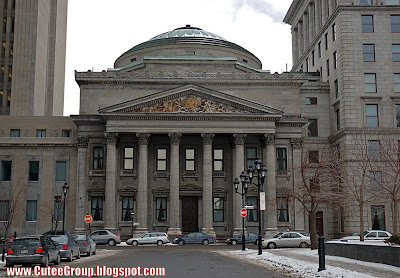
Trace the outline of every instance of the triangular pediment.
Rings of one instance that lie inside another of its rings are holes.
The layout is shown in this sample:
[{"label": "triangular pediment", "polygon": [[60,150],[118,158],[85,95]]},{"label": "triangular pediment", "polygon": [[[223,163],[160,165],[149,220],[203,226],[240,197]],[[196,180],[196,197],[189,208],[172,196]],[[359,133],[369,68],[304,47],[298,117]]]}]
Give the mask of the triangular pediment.
[{"label": "triangular pediment", "polygon": [[164,91],[147,96],[104,108],[99,110],[99,114],[120,114],[143,113],[230,113],[253,114],[259,114],[282,115],[283,111],[261,104],[210,89],[194,85],[186,85],[186,86]]}]

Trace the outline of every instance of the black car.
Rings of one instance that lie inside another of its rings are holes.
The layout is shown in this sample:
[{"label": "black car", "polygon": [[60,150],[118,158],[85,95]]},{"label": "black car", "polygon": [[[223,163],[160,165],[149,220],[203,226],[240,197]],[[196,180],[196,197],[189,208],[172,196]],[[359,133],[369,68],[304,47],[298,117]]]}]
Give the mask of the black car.
[{"label": "black car", "polygon": [[72,236],[77,243],[79,244],[81,253],[85,253],[88,256],[95,255],[96,253],[96,244],[90,235],[84,234],[74,234]]},{"label": "black car", "polygon": [[7,267],[12,267],[15,265],[35,265],[39,264],[44,267],[46,267],[52,262],[56,265],[60,264],[60,258],[61,260],[60,252],[57,247],[55,243],[50,239],[44,236],[38,235],[40,236],[30,236],[22,237],[15,239],[7,251],[6,264]]},{"label": "black car", "polygon": [[[258,234],[250,232],[246,232],[245,235],[245,243],[252,243],[257,244],[258,240]],[[226,243],[229,244],[235,245],[237,244],[241,244],[242,242],[242,234],[237,234],[232,237],[226,240]]]}]

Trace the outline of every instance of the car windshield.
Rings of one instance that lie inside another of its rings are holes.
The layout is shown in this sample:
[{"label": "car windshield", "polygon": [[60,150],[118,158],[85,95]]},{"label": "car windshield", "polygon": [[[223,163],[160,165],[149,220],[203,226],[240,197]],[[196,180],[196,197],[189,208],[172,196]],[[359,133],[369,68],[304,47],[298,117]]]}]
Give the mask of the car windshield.
[{"label": "car windshield", "polygon": [[75,235],[73,236],[75,240],[82,241],[86,240],[86,235]]},{"label": "car windshield", "polygon": [[49,236],[52,240],[59,244],[64,243],[68,243],[68,237],[65,235],[51,235],[53,236]]},{"label": "car windshield", "polygon": [[14,246],[39,246],[39,242],[40,242],[38,238],[26,238],[22,239],[16,239],[13,243]]},{"label": "car windshield", "polygon": [[278,234],[273,237],[276,238],[280,237],[283,233],[278,233]]},{"label": "car windshield", "polygon": [[370,232],[366,231],[364,232],[364,236],[365,236]]}]

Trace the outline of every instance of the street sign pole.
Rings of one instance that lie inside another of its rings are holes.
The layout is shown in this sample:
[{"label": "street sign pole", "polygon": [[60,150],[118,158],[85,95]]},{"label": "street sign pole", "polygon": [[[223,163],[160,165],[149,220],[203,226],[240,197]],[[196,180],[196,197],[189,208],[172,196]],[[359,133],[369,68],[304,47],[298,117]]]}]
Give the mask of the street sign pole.
[{"label": "street sign pole", "polygon": [[246,208],[242,208],[240,212],[240,213],[242,217],[242,251],[245,251],[245,218],[247,215],[247,210]]}]

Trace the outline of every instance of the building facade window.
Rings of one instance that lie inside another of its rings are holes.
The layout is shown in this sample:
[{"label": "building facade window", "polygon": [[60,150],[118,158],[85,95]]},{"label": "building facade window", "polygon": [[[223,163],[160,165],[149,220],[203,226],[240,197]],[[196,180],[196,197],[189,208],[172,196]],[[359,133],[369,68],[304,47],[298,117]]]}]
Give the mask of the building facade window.
[{"label": "building facade window", "polygon": [[67,130],[63,129],[62,132],[62,137],[63,137],[67,138],[72,137],[72,130]]},{"label": "building facade window", "polygon": [[317,105],[317,97],[306,97],[306,105]]},{"label": "building facade window", "polygon": [[167,149],[163,148],[158,148],[157,151],[156,166],[156,170],[159,171],[167,171]]},{"label": "building facade window", "polygon": [[216,222],[224,222],[224,198],[222,197],[214,197],[213,200],[213,221]]},{"label": "building facade window", "polygon": [[103,170],[104,166],[104,147],[93,147],[93,169],[96,170]]},{"label": "building facade window", "polygon": [[11,129],[10,132],[10,137],[20,137],[20,129]]},{"label": "building facade window", "polygon": [[399,91],[400,93],[400,73],[395,73],[394,76],[394,92],[398,93]]},{"label": "building facade window", "polygon": [[39,161],[29,161],[29,173],[28,180],[31,181],[38,181],[39,179]]},{"label": "building facade window", "polygon": [[56,181],[66,181],[66,172],[67,165],[66,161],[57,161],[56,164]]},{"label": "building facade window", "polygon": [[340,114],[340,110],[338,107],[335,111],[336,119],[336,129],[338,132],[341,128],[341,123]]},{"label": "building facade window", "polygon": [[339,92],[338,80],[337,79],[334,81],[334,86],[336,100],[338,98]]},{"label": "building facade window", "polygon": [[333,61],[334,69],[337,69],[338,67],[338,65],[337,52],[334,52],[333,55]]},{"label": "building facade window", "polygon": [[365,6],[372,5],[372,0],[359,0],[359,5]]},{"label": "building facade window", "polygon": [[326,33],[324,37],[325,37],[325,50],[328,50],[328,33]]},{"label": "building facade window", "polygon": [[336,29],[336,25],[334,23],[332,26],[332,41],[335,41],[337,37]]},{"label": "building facade window", "polygon": [[132,147],[125,147],[124,149],[124,153],[123,164],[124,170],[133,170],[134,168],[134,148]]},{"label": "building facade window", "polygon": [[224,158],[223,149],[214,149],[213,152],[213,170],[216,171],[223,171],[224,169],[224,162],[223,164]]},{"label": "building facade window", "polygon": [[131,196],[123,196],[122,199],[122,221],[131,221],[132,219],[131,213],[133,212],[133,197]]},{"label": "building facade window", "polygon": [[310,119],[308,122],[308,137],[318,137],[318,120],[316,119]]},{"label": "building facade window", "polygon": [[400,127],[400,104],[396,104],[395,106],[396,118],[397,127]]},{"label": "building facade window", "polygon": [[165,197],[157,197],[156,200],[156,222],[166,222],[167,220],[167,198]]},{"label": "building facade window", "polygon": [[309,150],[308,154],[309,162],[310,163],[319,163],[319,151],[317,150]]},{"label": "building facade window", "polygon": [[326,64],[327,72],[327,76],[330,76],[330,66],[329,59],[327,59]]},{"label": "building facade window", "polygon": [[377,92],[376,75],[375,73],[365,73],[364,76],[365,88],[365,92],[368,93],[375,93]]},{"label": "building facade window", "polygon": [[316,65],[315,64],[315,51],[313,50],[311,54],[312,66]]},{"label": "building facade window", "polygon": [[392,47],[392,58],[393,62],[399,62],[400,60],[400,44],[393,44]]},{"label": "building facade window", "polygon": [[257,212],[258,204],[258,200],[257,196],[248,196],[247,199],[247,205],[249,206],[253,206],[253,209],[248,209],[247,221],[252,222],[256,222],[258,221]]},{"label": "building facade window", "polygon": [[61,196],[57,196],[55,197],[54,206],[53,217],[53,221],[58,222],[62,221],[63,209],[62,201],[61,200]]},{"label": "building facade window", "polygon": [[0,200],[0,221],[8,221],[9,217],[10,208],[10,204],[8,200]]},{"label": "building facade window", "polygon": [[380,146],[380,141],[378,140],[368,140],[367,144],[367,154],[368,158],[376,159],[379,158]]},{"label": "building facade window", "polygon": [[102,221],[103,217],[103,197],[101,196],[92,196],[91,199],[91,213],[94,221]]},{"label": "building facade window", "polygon": [[306,58],[306,72],[309,72],[310,71],[310,67],[309,60],[310,59]]},{"label": "building facade window", "polygon": [[375,62],[375,45],[373,44],[363,44],[363,61],[366,62]]},{"label": "building facade window", "polygon": [[386,5],[400,5],[400,0],[386,0]]},{"label": "building facade window", "polygon": [[12,161],[1,161],[1,181],[11,181],[12,171]]},{"label": "building facade window", "polygon": [[287,171],[287,149],[285,148],[278,148],[276,149],[277,163],[277,171]]},{"label": "building facade window", "polygon": [[248,168],[250,166],[254,167],[254,162],[256,161],[257,157],[257,148],[255,147],[249,147],[247,148],[246,149],[246,168]]},{"label": "building facade window", "polygon": [[371,191],[376,191],[380,189],[381,180],[382,176],[382,173],[379,171],[370,171],[369,174],[370,183],[369,183]]},{"label": "building facade window", "polygon": [[378,107],[378,105],[376,104],[366,104],[365,110],[366,116],[366,127],[379,127]]},{"label": "building facade window", "polygon": [[185,149],[185,171],[195,171],[195,149]]},{"label": "building facade window", "polygon": [[400,32],[400,15],[391,15],[391,32],[396,33]]},{"label": "building facade window", "polygon": [[288,203],[288,198],[286,197],[279,197],[277,201],[277,205],[278,221],[281,222],[289,222]]},{"label": "building facade window", "polygon": [[382,230],[382,231],[386,230],[385,225],[385,206],[381,205],[377,206],[376,205],[372,205],[371,208],[372,226],[372,230]]},{"label": "building facade window", "polygon": [[36,132],[36,137],[46,137],[46,130],[44,129],[37,129]]},{"label": "building facade window", "polygon": [[322,57],[322,53],[321,40],[318,44],[318,57],[321,58]]},{"label": "building facade window", "polygon": [[30,200],[27,201],[26,214],[26,221],[37,221],[37,201],[35,200],[28,201]]},{"label": "building facade window", "polygon": [[361,16],[362,26],[362,32],[365,33],[373,33],[374,31],[374,26],[373,15],[363,15]]}]

